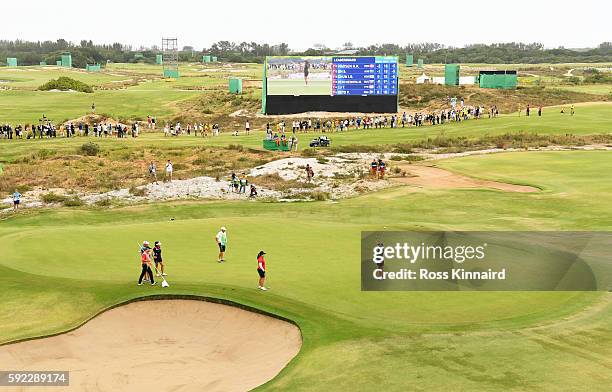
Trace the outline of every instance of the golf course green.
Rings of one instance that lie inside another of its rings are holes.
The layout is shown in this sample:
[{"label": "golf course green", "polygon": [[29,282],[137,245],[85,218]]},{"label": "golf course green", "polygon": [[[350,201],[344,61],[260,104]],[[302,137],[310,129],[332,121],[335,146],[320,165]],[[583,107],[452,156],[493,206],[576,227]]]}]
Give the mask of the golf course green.
[{"label": "golf course green", "polygon": [[[431,390],[445,384],[449,390],[576,390],[607,391],[612,381],[612,330],[612,302],[608,292],[360,292],[360,232],[366,230],[610,230],[612,224],[609,196],[612,192],[612,153],[607,151],[567,151],[506,153],[438,161],[438,166],[476,177],[537,186],[540,193],[512,193],[485,189],[419,190],[402,186],[335,202],[287,203],[232,201],[191,201],[116,207],[28,210],[0,218],[0,297],[0,343],[61,332],[81,324],[103,309],[147,295],[193,295],[227,300],[266,311],[294,321],[302,331],[303,345],[297,357],[274,379],[256,389],[263,391],[314,391]],[[139,264],[138,242],[162,240],[170,288],[136,286]],[[267,252],[270,292],[257,291],[256,254],[261,248]],[[228,227],[227,263],[217,264],[214,236],[221,225]],[[351,143],[356,131],[337,136],[340,143]],[[465,127],[480,127],[481,122],[468,122]],[[495,120],[517,128],[505,118]],[[196,143],[182,137],[177,143]],[[0,143],[3,152],[12,149]]]}]

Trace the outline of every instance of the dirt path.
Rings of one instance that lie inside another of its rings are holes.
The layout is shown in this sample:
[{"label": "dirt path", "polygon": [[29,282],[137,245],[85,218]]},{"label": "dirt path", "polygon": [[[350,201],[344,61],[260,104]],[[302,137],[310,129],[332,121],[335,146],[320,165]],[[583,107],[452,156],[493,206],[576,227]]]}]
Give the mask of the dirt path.
[{"label": "dirt path", "polygon": [[[291,324],[269,317],[229,306],[194,300],[159,300],[132,303],[103,313],[75,331],[53,337],[13,344],[0,347],[0,368],[15,370],[70,370],[70,386],[61,388],[45,387],[46,391],[248,391],[275,377],[300,350],[301,336],[298,328]],[[39,391],[36,387],[14,391]]]},{"label": "dirt path", "polygon": [[477,179],[465,176],[443,169],[431,166],[417,165],[402,165],[401,168],[407,172],[408,176],[394,178],[391,180],[400,183],[428,189],[449,189],[472,188],[488,188],[511,192],[527,193],[538,192],[537,188],[528,186],[511,184],[494,181]]}]

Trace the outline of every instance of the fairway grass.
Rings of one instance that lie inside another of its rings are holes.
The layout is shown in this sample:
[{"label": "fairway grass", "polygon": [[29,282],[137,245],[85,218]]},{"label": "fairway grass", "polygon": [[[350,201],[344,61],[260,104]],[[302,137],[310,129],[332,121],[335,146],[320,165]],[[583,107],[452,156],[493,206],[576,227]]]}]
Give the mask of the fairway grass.
[{"label": "fairway grass", "polygon": [[[544,292],[360,292],[360,231],[365,230],[494,230],[610,230],[612,226],[609,197],[612,192],[612,152],[567,151],[506,153],[438,161],[439,166],[475,177],[533,185],[543,190],[529,195],[481,189],[420,191],[401,186],[339,202],[279,203],[228,201],[162,203],[107,209],[50,209],[24,211],[18,215],[5,215],[0,222],[0,273],[3,277],[0,294],[5,299],[0,307],[0,343],[62,331],[78,325],[103,309],[148,294],[197,295],[228,300],[289,318],[301,326],[304,342],[301,352],[278,377],[257,389],[263,391],[402,391],[460,390],[473,391],[576,390],[607,391],[612,381],[612,301],[609,293]],[[171,285],[168,289],[135,286],[139,265],[137,243],[145,239],[162,241]],[[270,292],[256,291],[255,254],[262,248],[267,252]],[[228,226],[228,252],[225,264],[217,264],[214,235],[221,225]]]}]

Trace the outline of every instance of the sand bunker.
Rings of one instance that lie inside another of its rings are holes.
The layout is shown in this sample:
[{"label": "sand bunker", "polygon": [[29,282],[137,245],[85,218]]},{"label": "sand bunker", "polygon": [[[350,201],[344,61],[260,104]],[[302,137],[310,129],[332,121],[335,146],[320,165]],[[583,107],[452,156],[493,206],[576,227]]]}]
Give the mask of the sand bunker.
[{"label": "sand bunker", "polygon": [[[298,352],[301,345],[301,336],[298,328],[291,324],[277,319],[229,306],[194,300],[158,300],[131,303],[103,313],[76,330],[59,336],[0,346],[0,369],[21,370],[70,370],[70,388],[44,387],[46,391],[247,391],[273,378]],[[16,391],[40,391],[40,386],[27,389],[11,388]]]},{"label": "sand bunker", "polygon": [[525,193],[536,192],[540,189],[529,186],[511,184],[494,181],[476,179],[458,174],[450,171],[435,167],[419,165],[406,165],[400,167],[407,172],[408,176],[395,178],[392,180],[401,183],[425,188],[438,189],[478,188],[490,188],[504,191]]}]

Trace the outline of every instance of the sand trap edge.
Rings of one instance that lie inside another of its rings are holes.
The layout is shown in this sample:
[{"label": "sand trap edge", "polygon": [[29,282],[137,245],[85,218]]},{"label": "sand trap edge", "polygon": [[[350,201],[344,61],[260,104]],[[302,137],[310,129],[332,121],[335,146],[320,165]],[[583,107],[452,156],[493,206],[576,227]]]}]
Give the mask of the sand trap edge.
[{"label": "sand trap edge", "polygon": [[297,322],[283,316],[279,315],[254,307],[230,300],[226,299],[189,294],[152,294],[126,300],[109,306],[102,309],[78,324],[65,330],[53,333],[22,338],[0,343],[0,347],[14,344],[57,336],[72,332],[78,329],[102,314],[116,308],[124,306],[132,303],[144,301],[167,300],[193,300],[214,303],[238,308],[247,311],[277,319],[294,325],[299,330],[301,343],[299,352],[287,363],[286,367],[299,356],[303,342],[303,335],[302,330]]}]

